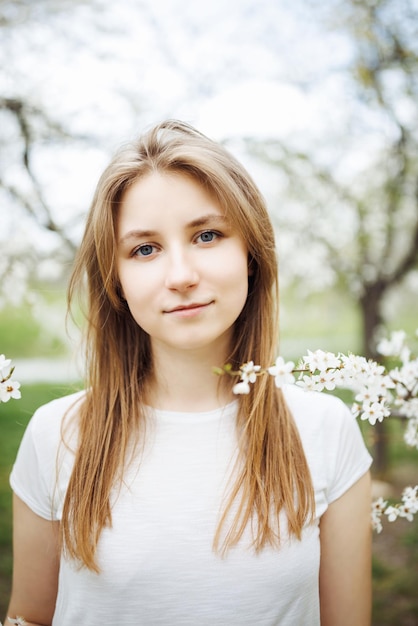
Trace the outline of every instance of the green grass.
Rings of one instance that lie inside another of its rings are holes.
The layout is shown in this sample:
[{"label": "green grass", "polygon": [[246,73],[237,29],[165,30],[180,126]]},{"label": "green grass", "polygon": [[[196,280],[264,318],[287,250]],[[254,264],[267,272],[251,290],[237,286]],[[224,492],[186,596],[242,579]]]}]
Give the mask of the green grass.
[{"label": "green grass", "polygon": [[[23,307],[15,308],[10,306],[0,310],[0,353],[5,354],[6,357],[14,359],[22,357],[49,357],[53,358],[64,354],[67,348],[65,339],[57,334],[51,334],[48,329],[48,323],[42,324],[36,319],[29,308]],[[65,311],[63,307],[62,319],[63,329],[64,327]]]}]

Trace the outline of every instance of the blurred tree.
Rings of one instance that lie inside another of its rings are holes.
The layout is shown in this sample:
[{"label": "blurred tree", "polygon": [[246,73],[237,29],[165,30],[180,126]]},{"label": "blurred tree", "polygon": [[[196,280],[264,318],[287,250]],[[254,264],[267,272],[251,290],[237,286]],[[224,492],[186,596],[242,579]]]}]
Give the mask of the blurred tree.
[{"label": "blurred tree", "polygon": [[[283,206],[276,209],[276,219],[289,233],[294,225],[293,239],[282,259],[288,272],[309,283],[313,277],[308,258],[315,246],[319,249],[322,268],[315,270],[323,275],[327,288],[331,279],[346,288],[361,309],[364,354],[372,359],[377,357],[375,348],[378,330],[384,320],[383,303],[392,289],[418,268],[418,3],[413,0],[332,0],[326,3],[308,0],[307,5],[323,23],[338,35],[337,45],[348,45],[351,51],[349,64],[334,71],[331,78],[338,86],[348,114],[343,125],[334,123],[336,115],[341,122],[340,112],[334,110],[339,102],[330,100],[325,113],[327,126],[309,150],[309,139],[305,137],[305,144],[291,145],[274,141],[249,143],[250,150],[278,169],[286,193]],[[383,473],[385,469],[385,442],[382,423],[379,428],[375,459],[376,473]],[[290,195],[298,209],[293,211],[292,200],[287,201]]]},{"label": "blurred tree", "polygon": [[[14,123],[17,128],[17,146],[18,158],[30,184],[29,188],[25,190],[25,185],[15,185],[3,179],[0,172],[0,187],[4,190],[33,217],[40,227],[57,234],[68,247],[71,253],[75,251],[75,244],[67,236],[64,228],[56,223],[43,193],[42,187],[33,170],[32,155],[35,145],[41,140],[55,141],[68,139],[69,135],[60,124],[51,119],[45,111],[20,98],[7,98],[0,98],[0,110],[3,123],[10,126]],[[8,122],[7,117],[13,118]]]},{"label": "blurred tree", "polygon": [[98,7],[100,0],[40,0],[36,3],[29,0],[0,0],[0,34],[2,38],[0,84],[0,195],[2,216],[0,234],[2,253],[0,264],[0,303],[10,301],[17,304],[28,296],[27,282],[37,276],[40,268],[48,266],[49,275],[59,276],[59,266],[64,267],[72,260],[76,246],[76,239],[72,233],[73,215],[65,218],[57,212],[55,204],[48,195],[37,164],[40,152],[54,151],[61,147],[86,140],[69,129],[68,123],[52,112],[43,100],[39,89],[33,89],[34,73],[31,67],[38,51],[51,44],[51,37],[57,27],[57,20],[72,14],[84,7]]},{"label": "blurred tree", "polygon": [[[377,180],[378,185],[364,185],[363,203],[357,198],[357,213],[359,217],[359,259],[355,273],[361,277],[360,302],[363,318],[365,352],[367,356],[375,357],[376,328],[380,325],[383,319],[381,308],[383,299],[387,291],[402,280],[412,270],[418,268],[418,3],[414,0],[354,0],[344,4],[344,11],[340,18],[344,26],[343,14],[346,13],[347,27],[355,47],[355,53],[350,71],[355,81],[359,98],[364,100],[377,115],[383,115],[387,123],[386,142],[374,167],[380,172],[377,178],[370,172],[370,181]],[[371,276],[362,275],[361,268],[372,266]]]},{"label": "blurred tree", "polygon": [[[341,3],[337,1],[326,3],[328,12],[332,4],[333,25],[345,30],[342,35],[349,38],[352,48],[351,65],[338,71],[344,78],[343,94],[350,117],[336,129],[331,120],[338,102],[329,102],[329,134],[322,132],[322,145],[312,144],[312,138],[305,137],[305,152],[298,146],[276,141],[247,141],[250,151],[277,168],[277,174],[289,195],[275,211],[275,219],[286,224],[306,244],[319,245],[332,272],[332,278],[347,288],[359,305],[362,313],[364,354],[375,359],[376,332],[383,320],[382,304],[387,293],[411,272],[418,269],[418,3],[407,0],[353,0]],[[293,264],[295,277],[303,279],[304,271],[312,278],[304,262],[303,252],[299,249],[303,262],[296,262],[291,253],[285,269],[291,274]],[[310,221],[309,228],[302,232],[300,226]],[[325,283],[329,285],[329,275],[324,270]],[[297,203],[299,211],[292,210]]]}]

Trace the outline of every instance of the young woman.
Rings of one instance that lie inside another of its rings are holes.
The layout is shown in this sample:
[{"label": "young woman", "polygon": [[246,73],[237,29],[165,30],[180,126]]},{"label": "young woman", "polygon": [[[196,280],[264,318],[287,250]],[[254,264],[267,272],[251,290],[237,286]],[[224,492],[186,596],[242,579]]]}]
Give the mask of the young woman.
[{"label": "young woman", "polygon": [[182,122],[166,121],[117,154],[100,179],[70,283],[70,302],[79,290],[87,289],[87,391],[50,402],[36,412],[26,430],[10,480],[14,493],[14,572],[9,617],[23,616],[29,624],[64,626],[105,624],[187,626],[297,626],[367,626],[370,622],[370,460],[355,420],[338,399],[290,386],[276,390],[272,376],[260,376],[249,395],[233,396],[234,377],[215,377],[212,367],[230,363],[236,368],[251,360],[263,366],[273,365],[277,349],[277,266],[272,228],[262,197],[245,169],[223,148]]}]

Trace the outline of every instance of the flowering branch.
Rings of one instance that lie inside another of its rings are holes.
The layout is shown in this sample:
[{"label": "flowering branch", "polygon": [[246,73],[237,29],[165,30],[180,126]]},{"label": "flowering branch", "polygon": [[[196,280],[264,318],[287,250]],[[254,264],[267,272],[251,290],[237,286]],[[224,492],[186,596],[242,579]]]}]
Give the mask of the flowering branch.
[{"label": "flowering branch", "polygon": [[387,515],[388,522],[393,522],[399,518],[406,518],[409,522],[413,521],[414,514],[418,513],[418,484],[414,488],[410,487],[406,487],[403,491],[402,496],[402,503],[392,505],[388,505],[388,502],[381,497],[372,503],[372,526],[379,534],[382,530],[382,526],[381,519],[383,514]]},{"label": "flowering branch", "polygon": [[[250,394],[250,387],[260,376],[269,375],[274,377],[276,387],[280,388],[286,384],[295,384],[307,390],[320,391],[332,391],[336,389],[348,389],[353,393],[354,399],[352,406],[353,415],[374,425],[391,415],[391,406],[398,408],[407,421],[407,426],[404,437],[406,445],[418,448],[418,357],[413,358],[410,350],[405,343],[406,335],[404,331],[395,331],[389,339],[384,339],[376,346],[379,353],[387,357],[394,357],[400,362],[395,368],[389,371],[381,364],[358,355],[338,353],[338,355],[320,350],[310,351],[301,360],[297,367],[293,361],[286,361],[279,355],[273,366],[264,368],[250,361],[240,366],[239,370],[233,370],[230,364],[213,370],[219,375],[230,375],[240,378],[233,388],[233,394]],[[408,486],[403,492],[402,503],[393,506],[379,498],[372,506],[372,526],[378,532],[382,531],[381,517],[384,512],[390,522],[402,516],[411,522],[414,514],[418,513],[418,485],[413,488]]]},{"label": "flowering branch", "polygon": [[26,620],[22,617],[20,616],[16,616],[16,618],[12,618],[8,617],[7,620],[12,624],[16,626],[26,626],[27,624]]},{"label": "flowering branch", "polygon": [[21,399],[20,384],[18,381],[12,380],[12,376],[14,372],[15,367],[10,367],[11,363],[11,359],[6,359],[4,354],[0,354],[0,402],[8,402],[11,398],[16,399]]},{"label": "flowering branch", "polygon": [[[22,617],[20,616],[16,616],[16,618],[7,617],[8,622],[16,626],[26,626],[27,624],[26,620]],[[0,625],[1,626],[1,622]]]}]

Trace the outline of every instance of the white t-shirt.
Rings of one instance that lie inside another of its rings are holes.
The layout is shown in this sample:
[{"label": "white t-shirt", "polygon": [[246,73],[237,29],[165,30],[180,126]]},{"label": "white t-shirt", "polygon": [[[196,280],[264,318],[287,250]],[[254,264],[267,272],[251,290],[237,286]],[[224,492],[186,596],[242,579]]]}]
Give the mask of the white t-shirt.
[{"label": "white t-shirt", "polygon": [[[371,461],[356,422],[342,402],[333,397],[288,386],[285,395],[300,432],[313,480],[316,504],[315,524],[305,527],[301,541],[287,538],[285,519],[281,525],[283,536],[280,550],[267,547],[257,555],[249,546],[249,533],[223,558],[213,552],[212,544],[227,483],[237,452],[235,428],[237,400],[222,409],[197,414],[150,410],[147,425],[147,442],[143,452],[127,471],[122,487],[114,493],[112,501],[112,528],[103,529],[98,548],[99,576],[62,557],[54,626],[120,624],[131,626],[320,626],[318,580],[320,553],[318,520],[330,504],[351,487],[369,468]],[[43,518],[59,520],[73,461],[73,452],[60,445],[62,416],[77,398],[77,394],[56,400],[40,408],[33,417],[25,433],[11,476],[12,489],[32,510]]]}]

